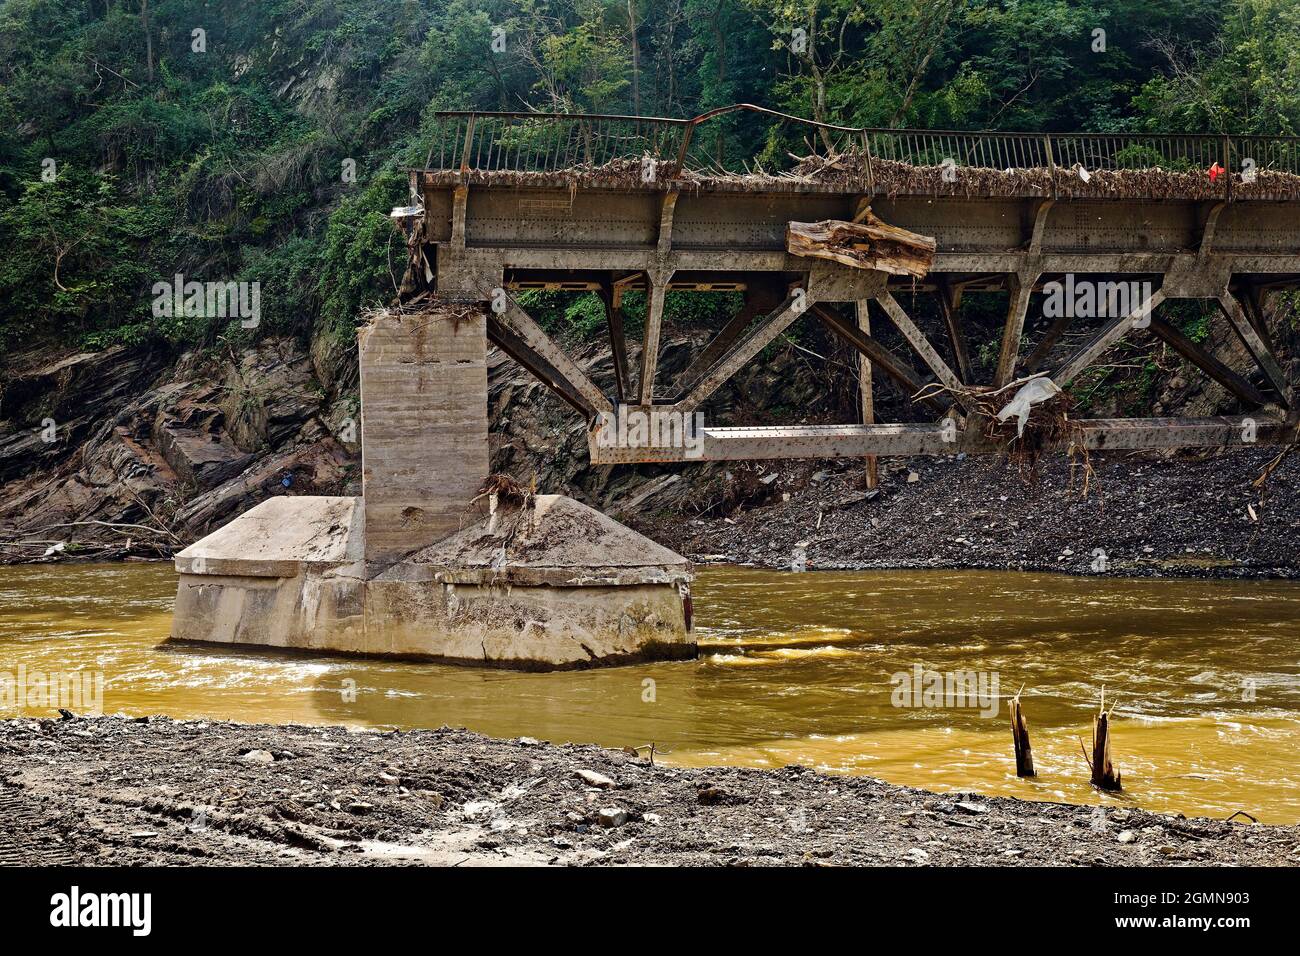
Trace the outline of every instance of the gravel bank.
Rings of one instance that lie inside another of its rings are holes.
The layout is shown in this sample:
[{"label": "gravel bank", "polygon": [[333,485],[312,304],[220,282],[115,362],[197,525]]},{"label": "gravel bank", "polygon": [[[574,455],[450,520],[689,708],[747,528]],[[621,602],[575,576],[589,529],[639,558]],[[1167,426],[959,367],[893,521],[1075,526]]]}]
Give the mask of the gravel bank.
[{"label": "gravel bank", "polygon": [[0,862],[29,864],[170,865],[370,865],[419,863],[461,865],[1097,865],[1300,864],[1300,829],[1177,817],[1115,807],[1092,808],[966,795],[937,795],[861,777],[826,776],[797,766],[778,770],[652,768],[644,757],[593,747],[492,739],[460,730],[356,732],[343,728],[99,718],[64,720],[12,719],[0,725]]},{"label": "gravel bank", "polygon": [[1261,489],[1252,485],[1280,449],[1257,448],[1163,457],[1146,454],[1094,456],[1087,497],[1080,467],[1061,454],[1042,459],[1034,482],[1027,482],[1012,465],[992,458],[923,458],[883,460],[880,490],[865,492],[862,462],[737,464],[731,482],[751,490],[742,506],[694,520],[675,515],[653,516],[635,523],[638,529],[696,561],[790,568],[795,547],[804,544],[809,569],[957,568],[1010,569],[1132,576],[1298,577],[1300,567],[1300,455],[1288,455]]}]

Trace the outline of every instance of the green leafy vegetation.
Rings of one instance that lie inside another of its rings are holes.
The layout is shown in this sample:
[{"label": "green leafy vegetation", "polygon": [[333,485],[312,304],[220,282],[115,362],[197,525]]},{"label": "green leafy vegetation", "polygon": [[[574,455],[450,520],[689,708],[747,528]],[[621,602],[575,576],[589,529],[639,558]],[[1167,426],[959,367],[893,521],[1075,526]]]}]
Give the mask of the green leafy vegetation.
[{"label": "green leafy vegetation", "polygon": [[[391,297],[405,259],[386,212],[407,200],[406,168],[423,164],[438,108],[540,109],[686,116],[741,100],[842,124],[1046,130],[1296,133],[1300,126],[1300,8],[1291,0],[1125,0],[723,0],[155,0],[5,0],[0,11],[0,343],[6,352],[43,341],[93,347],[154,339],[195,346],[283,333],[350,343],[359,313]],[[263,322],[251,331],[228,317],[156,314],[154,284],[179,276],[203,282],[259,282]],[[764,119],[746,114],[717,122],[710,150],[751,159],[791,148]],[[536,303],[547,325],[583,337],[604,325],[596,296],[539,295]],[[668,322],[711,323],[729,307],[725,297],[668,297]],[[625,302],[630,331],[644,321],[644,299],[635,293]],[[1150,158],[1138,150],[1125,159],[1137,166]],[[495,29],[505,49],[491,52]]]}]

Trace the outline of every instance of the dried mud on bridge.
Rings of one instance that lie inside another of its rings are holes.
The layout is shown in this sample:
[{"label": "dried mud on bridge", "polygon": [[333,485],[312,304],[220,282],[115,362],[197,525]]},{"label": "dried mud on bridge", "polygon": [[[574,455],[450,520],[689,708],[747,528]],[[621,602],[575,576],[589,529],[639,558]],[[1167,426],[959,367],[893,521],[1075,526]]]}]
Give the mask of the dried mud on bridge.
[{"label": "dried mud on bridge", "polygon": [[651,767],[645,758],[597,747],[496,740],[460,730],[356,732],[341,728],[97,718],[64,720],[14,719],[0,725],[0,864],[153,865],[365,865],[410,864],[485,865],[1163,865],[1300,863],[1300,829],[1177,817],[1115,807],[1092,808],[956,794],[938,795],[860,777],[828,776],[797,766],[776,771]]}]

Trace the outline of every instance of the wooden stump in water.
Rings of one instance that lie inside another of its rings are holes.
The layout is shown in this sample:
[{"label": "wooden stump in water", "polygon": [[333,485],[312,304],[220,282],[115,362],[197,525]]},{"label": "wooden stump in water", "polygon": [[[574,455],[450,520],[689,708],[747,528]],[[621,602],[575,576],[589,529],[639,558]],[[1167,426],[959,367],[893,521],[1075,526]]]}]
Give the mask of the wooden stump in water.
[{"label": "wooden stump in water", "polygon": [[1017,773],[1018,777],[1035,777],[1035,773],[1030,739],[1018,692],[1010,701],[1010,715]]},{"label": "wooden stump in water", "polygon": [[[1088,761],[1091,772],[1091,783],[1099,789],[1114,792],[1121,791],[1121,775],[1114,769],[1110,756],[1110,739],[1109,732],[1110,718],[1113,709],[1109,712],[1105,709],[1104,691],[1103,687],[1101,705],[1098,715],[1094,719],[1091,760]],[[1085,750],[1085,761],[1089,757]]]}]

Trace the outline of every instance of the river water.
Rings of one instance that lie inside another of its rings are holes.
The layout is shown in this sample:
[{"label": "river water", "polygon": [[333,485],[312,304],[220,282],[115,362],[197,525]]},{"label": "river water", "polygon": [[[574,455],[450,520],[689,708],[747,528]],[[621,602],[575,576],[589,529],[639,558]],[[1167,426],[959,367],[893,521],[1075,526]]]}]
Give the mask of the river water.
[{"label": "river water", "polygon": [[[176,575],[166,563],[0,567],[0,683],[15,689],[20,664],[31,682],[34,672],[103,673],[103,712],[248,721],[414,727],[462,726],[488,734],[624,746],[657,745],[666,763],[768,767],[797,763],[832,772],[869,774],[897,784],[1083,803],[1130,803],[1161,811],[1221,817],[1243,809],[1265,822],[1300,823],[1300,583],[1102,579],[1019,573],[925,571],[782,573],[734,568],[702,568],[694,589],[700,660],[551,674],[162,645],[168,633]],[[1105,797],[1091,789],[1079,739],[1087,739],[1103,685],[1115,711],[1113,753],[1126,792]],[[1005,699],[1022,687],[1039,777],[1016,779]],[[972,671],[989,695],[982,701],[921,694],[933,676]],[[15,704],[0,685],[0,716],[12,716]],[[913,698],[900,676],[916,677],[922,678]],[[46,717],[52,711],[23,705],[21,712]]]}]

